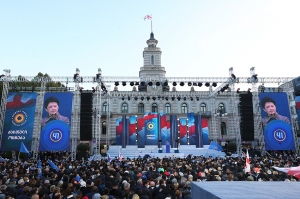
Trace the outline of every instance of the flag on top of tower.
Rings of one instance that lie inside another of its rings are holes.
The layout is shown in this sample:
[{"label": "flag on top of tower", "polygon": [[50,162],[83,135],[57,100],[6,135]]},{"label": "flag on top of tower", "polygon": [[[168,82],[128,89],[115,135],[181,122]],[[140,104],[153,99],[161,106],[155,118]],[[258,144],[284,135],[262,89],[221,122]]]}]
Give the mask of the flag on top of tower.
[{"label": "flag on top of tower", "polygon": [[147,20],[152,20],[152,15],[146,15],[144,18],[144,20],[149,19]]}]

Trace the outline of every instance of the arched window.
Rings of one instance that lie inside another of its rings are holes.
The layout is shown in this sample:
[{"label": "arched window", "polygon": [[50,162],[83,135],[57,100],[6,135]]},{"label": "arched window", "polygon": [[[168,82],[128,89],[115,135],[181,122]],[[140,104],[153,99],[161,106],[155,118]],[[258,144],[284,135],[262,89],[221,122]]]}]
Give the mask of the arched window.
[{"label": "arched window", "polygon": [[123,103],[121,108],[121,112],[124,113],[128,113],[128,104],[127,103]]},{"label": "arched window", "polygon": [[158,113],[158,107],[156,103],[153,103],[152,106],[152,110],[150,111],[157,113]]},{"label": "arched window", "polygon": [[181,113],[187,113],[188,111],[188,107],[186,103],[183,103],[181,106]]},{"label": "arched window", "polygon": [[138,106],[138,113],[144,113],[144,104],[143,103],[139,103]]},{"label": "arched window", "polygon": [[200,108],[200,112],[206,112],[206,104],[205,103],[201,103]]},{"label": "arched window", "polygon": [[103,112],[107,112],[108,110],[108,103],[106,101],[104,104],[103,102],[102,110]]},{"label": "arched window", "polygon": [[107,130],[107,124],[105,120],[103,123],[102,121],[102,134],[106,134]]},{"label": "arched window", "polygon": [[151,65],[154,65],[154,55],[151,55]]},{"label": "arched window", "polygon": [[227,135],[227,131],[226,124],[225,122],[221,122],[221,135]]},{"label": "arched window", "polygon": [[222,103],[220,103],[218,108],[220,109],[218,110],[222,112],[219,113],[223,114],[226,113],[226,109],[224,104]]},{"label": "arched window", "polygon": [[171,113],[171,105],[168,103],[166,103],[165,106],[165,113]]}]

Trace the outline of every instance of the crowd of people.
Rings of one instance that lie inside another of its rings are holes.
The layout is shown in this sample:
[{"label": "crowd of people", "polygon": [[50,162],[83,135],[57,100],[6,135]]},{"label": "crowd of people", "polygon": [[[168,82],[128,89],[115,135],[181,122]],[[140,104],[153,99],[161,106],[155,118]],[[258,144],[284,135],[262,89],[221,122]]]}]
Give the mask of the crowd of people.
[{"label": "crowd of people", "polygon": [[[295,177],[291,176],[286,173],[277,171],[272,167],[284,167],[299,166],[300,160],[294,153],[288,151],[280,152],[274,151],[266,156],[260,157],[256,155],[250,158],[251,168],[251,172],[245,173],[245,169],[246,161],[245,157],[232,157],[216,158],[190,155],[184,158],[176,158],[172,156],[163,158],[150,157],[124,158],[120,161],[117,157],[113,159],[104,158],[96,161],[80,160],[71,161],[67,152],[39,153],[39,160],[28,159],[20,161],[16,161],[9,159],[1,159],[0,166],[0,199],[8,198],[25,199],[31,198],[34,199],[74,199],[72,198],[85,199],[139,199],[187,199],[191,198],[191,182],[221,181],[299,181]],[[50,159],[55,165],[50,164]]]}]

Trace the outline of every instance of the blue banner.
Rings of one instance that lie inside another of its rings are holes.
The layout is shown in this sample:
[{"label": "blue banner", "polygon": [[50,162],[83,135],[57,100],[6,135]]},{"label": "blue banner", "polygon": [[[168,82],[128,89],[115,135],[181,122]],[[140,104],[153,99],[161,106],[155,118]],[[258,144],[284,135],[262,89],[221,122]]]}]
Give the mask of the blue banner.
[{"label": "blue banner", "polygon": [[202,124],[202,118],[200,114],[199,114],[195,116],[195,140],[196,148],[203,148],[203,139]]},{"label": "blue banner", "polygon": [[145,145],[157,145],[158,143],[158,121],[157,114],[155,113],[150,113],[144,116],[145,132]]},{"label": "blue banner", "polygon": [[291,123],[290,112],[286,93],[280,92],[278,93],[260,93],[259,96],[260,104],[261,106],[262,124],[264,131],[265,144],[266,150],[295,150],[294,137],[292,128]]},{"label": "blue banner", "polygon": [[32,136],[33,131],[36,103],[37,93],[33,92],[9,92],[8,95],[4,122],[2,139],[1,148],[2,151],[19,151],[22,141],[26,147],[30,152],[31,148]]},{"label": "blue banner", "polygon": [[40,136],[40,140],[39,151],[52,151],[69,150],[70,138],[71,115],[72,111],[72,102],[73,94],[68,92],[64,93],[54,93],[45,93],[44,100],[44,110],[42,116],[42,122],[41,124],[42,128]]}]

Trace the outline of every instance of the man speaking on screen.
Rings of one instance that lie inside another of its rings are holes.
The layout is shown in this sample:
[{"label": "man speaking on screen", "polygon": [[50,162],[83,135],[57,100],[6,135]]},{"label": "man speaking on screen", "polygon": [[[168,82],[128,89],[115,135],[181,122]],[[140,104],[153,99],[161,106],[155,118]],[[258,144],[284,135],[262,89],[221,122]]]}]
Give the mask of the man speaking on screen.
[{"label": "man speaking on screen", "polygon": [[276,111],[276,104],[274,100],[270,97],[266,96],[268,97],[264,97],[261,101],[261,105],[263,109],[266,113],[266,116],[263,118],[262,119],[263,126],[265,129],[265,127],[270,121],[275,120],[281,120],[287,122],[289,124],[290,124],[290,120],[286,117],[278,114]]}]

